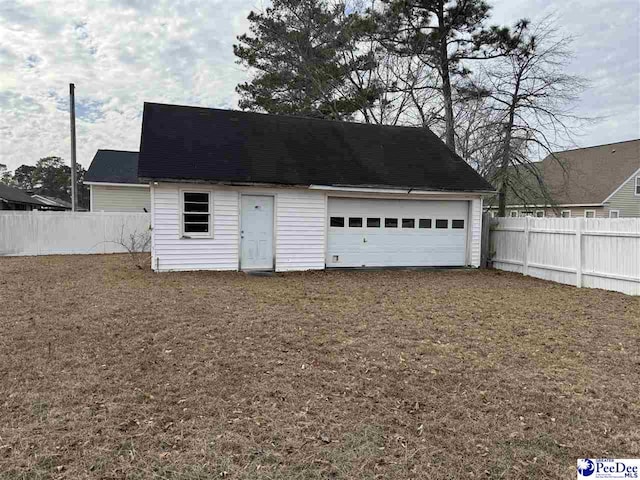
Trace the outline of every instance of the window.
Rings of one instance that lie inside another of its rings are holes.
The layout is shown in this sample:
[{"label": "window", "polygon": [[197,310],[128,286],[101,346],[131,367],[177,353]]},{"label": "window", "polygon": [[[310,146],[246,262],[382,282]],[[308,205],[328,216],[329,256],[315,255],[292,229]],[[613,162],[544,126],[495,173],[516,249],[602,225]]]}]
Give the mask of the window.
[{"label": "window", "polygon": [[571,216],[571,210],[562,210],[561,213],[561,217],[564,218],[570,218]]},{"label": "window", "polygon": [[398,226],[398,219],[396,218],[385,218],[385,228],[397,228]]},{"label": "window", "polygon": [[514,210],[510,211],[510,217],[518,217],[518,212],[517,210]]},{"label": "window", "polygon": [[531,217],[533,216],[533,212],[531,211],[522,211],[520,215],[522,217]]},{"label": "window", "polygon": [[595,210],[585,210],[584,213],[584,217],[587,218],[595,218]]},{"label": "window", "polygon": [[535,213],[535,215],[537,218],[541,218],[545,217],[545,213],[544,210],[538,210]]},{"label": "window", "polygon": [[635,194],[636,196],[640,196],[640,176],[637,176],[635,179]]},{"label": "window", "polygon": [[464,229],[464,220],[459,219],[457,220],[452,220],[452,228],[455,229]]},{"label": "window", "polygon": [[403,218],[402,221],[402,228],[415,228],[415,219],[411,218]]},{"label": "window", "polygon": [[432,220],[430,219],[419,219],[419,228],[426,228],[428,229],[432,228]]},{"label": "window", "polygon": [[188,237],[207,237],[211,236],[210,226],[211,222],[210,195],[208,192],[183,192],[183,219],[183,234]]},{"label": "window", "polygon": [[330,226],[333,227],[344,227],[344,217],[330,217]]},{"label": "window", "polygon": [[380,218],[367,218],[367,227],[373,228],[377,228],[381,226],[381,223]]},{"label": "window", "polygon": [[610,210],[609,213],[609,218],[619,218],[619,210]]},{"label": "window", "polygon": [[436,229],[447,229],[448,227],[448,220],[446,219],[436,219]]},{"label": "window", "polygon": [[349,227],[362,227],[363,223],[363,221],[362,217],[349,217]]}]

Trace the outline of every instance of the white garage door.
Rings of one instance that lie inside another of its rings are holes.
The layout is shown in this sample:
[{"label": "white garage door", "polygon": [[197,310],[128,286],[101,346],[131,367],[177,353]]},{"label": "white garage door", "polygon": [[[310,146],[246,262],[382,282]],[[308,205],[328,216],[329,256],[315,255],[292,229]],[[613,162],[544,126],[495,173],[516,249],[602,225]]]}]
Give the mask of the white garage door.
[{"label": "white garage door", "polygon": [[423,266],[464,266],[466,262],[467,229],[469,201],[395,200],[328,198],[328,243],[326,263],[328,267]]}]

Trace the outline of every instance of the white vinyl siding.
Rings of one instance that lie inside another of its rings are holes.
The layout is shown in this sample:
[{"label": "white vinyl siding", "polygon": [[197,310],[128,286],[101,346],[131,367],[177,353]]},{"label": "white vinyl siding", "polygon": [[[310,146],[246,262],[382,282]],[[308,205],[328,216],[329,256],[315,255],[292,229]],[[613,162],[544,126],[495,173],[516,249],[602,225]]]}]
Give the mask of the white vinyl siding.
[{"label": "white vinyl siding", "polygon": [[[275,195],[276,235],[276,271],[324,269],[324,225],[326,216],[325,203],[325,193],[299,189],[239,188],[210,187],[213,223],[212,238],[182,238],[180,220],[180,192],[185,190],[182,184],[161,184],[153,187],[154,193],[153,268],[159,271],[178,270],[237,270],[239,266],[239,234],[240,194]],[[199,186],[198,191],[206,190]]]},{"label": "white vinyl siding", "polygon": [[114,186],[90,185],[91,195],[91,211],[98,212],[102,211],[107,212],[133,212],[144,213],[145,208],[149,213],[151,209],[150,191],[149,187],[143,186]]},{"label": "white vinyl siding", "polygon": [[326,194],[322,192],[297,189],[279,191],[276,195],[276,271],[324,269],[325,265],[324,257],[325,245]]},{"label": "white vinyl siding", "polygon": [[181,185],[166,185],[153,186],[154,207],[153,212],[153,268],[159,271],[182,270],[236,270],[238,266],[238,244],[239,240],[238,223],[239,217],[238,192],[231,190],[211,190],[211,202],[213,209],[213,226],[214,238],[182,238],[180,212],[180,197]]},{"label": "white vinyl siding", "polygon": [[482,202],[482,198],[471,200],[470,212],[469,247],[470,254],[469,259],[469,264],[474,267],[479,267],[481,259],[481,246],[482,224],[482,213],[483,209]]},{"label": "white vinyl siding", "polygon": [[[152,215],[152,268],[158,271],[207,270],[238,270],[240,238],[239,226],[241,194],[272,195],[275,201],[275,271],[287,271],[321,269],[325,268],[325,254],[328,228],[327,205],[329,193],[323,191],[300,188],[281,188],[198,186],[196,191],[210,191],[212,238],[182,238],[181,225],[181,192],[190,189],[186,184],[161,183],[152,187],[153,208]],[[482,203],[480,197],[473,199],[468,196],[451,200],[457,201],[464,200],[470,204],[469,214],[465,219],[465,229],[468,233],[466,261],[477,267],[480,262],[480,244]],[[408,198],[400,195],[371,195],[377,198]]]}]

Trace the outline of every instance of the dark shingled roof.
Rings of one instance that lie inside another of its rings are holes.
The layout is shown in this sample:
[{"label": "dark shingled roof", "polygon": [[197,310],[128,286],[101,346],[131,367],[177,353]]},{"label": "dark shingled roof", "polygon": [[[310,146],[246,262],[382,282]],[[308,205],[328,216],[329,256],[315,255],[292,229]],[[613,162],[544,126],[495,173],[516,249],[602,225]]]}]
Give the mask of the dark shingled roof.
[{"label": "dark shingled roof", "polygon": [[91,182],[118,183],[135,184],[140,183],[138,179],[138,152],[111,150],[98,150],[94,157],[90,166],[84,177],[84,181]]},{"label": "dark shingled roof", "polygon": [[0,183],[0,200],[5,200],[11,203],[17,203],[34,205],[41,206],[46,206],[46,204],[38,200],[33,198],[20,189],[16,188]]},{"label": "dark shingled roof", "polygon": [[300,185],[386,186],[448,191],[494,191],[493,187],[481,177],[427,128],[383,126],[205,108],[145,103],[144,108],[138,175],[144,179]]}]

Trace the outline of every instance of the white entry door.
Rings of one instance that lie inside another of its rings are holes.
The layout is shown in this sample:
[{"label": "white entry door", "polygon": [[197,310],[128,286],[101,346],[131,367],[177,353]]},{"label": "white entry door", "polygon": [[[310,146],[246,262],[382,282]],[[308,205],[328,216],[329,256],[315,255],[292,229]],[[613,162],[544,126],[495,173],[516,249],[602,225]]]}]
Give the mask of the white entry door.
[{"label": "white entry door", "polygon": [[465,266],[466,260],[469,201],[356,199],[352,198],[328,198],[328,239],[326,265],[330,267],[437,266]]},{"label": "white entry door", "polygon": [[273,196],[253,195],[241,195],[241,231],[240,266],[242,270],[271,270],[274,266],[273,243],[273,224],[274,200]]}]

